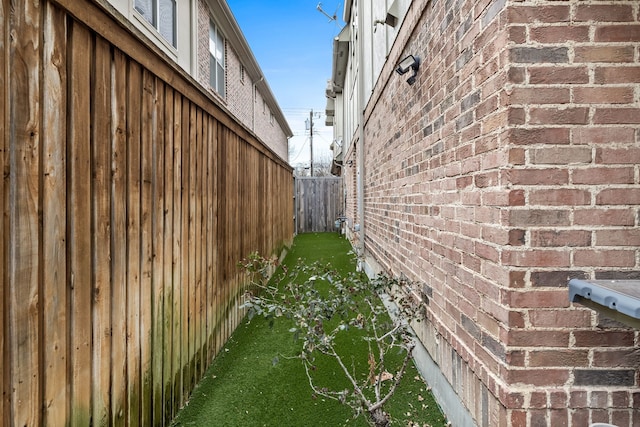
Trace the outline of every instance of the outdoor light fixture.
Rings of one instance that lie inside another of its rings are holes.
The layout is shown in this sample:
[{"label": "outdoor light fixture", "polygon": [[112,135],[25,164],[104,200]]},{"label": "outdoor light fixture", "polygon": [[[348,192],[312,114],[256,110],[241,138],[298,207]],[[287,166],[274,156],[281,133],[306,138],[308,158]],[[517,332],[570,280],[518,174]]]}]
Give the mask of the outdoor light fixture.
[{"label": "outdoor light fixture", "polygon": [[409,70],[413,70],[413,74],[408,78],[407,82],[411,85],[415,84],[417,72],[419,68],[420,62],[420,58],[416,56],[410,55],[402,60],[397,66],[396,71],[398,74],[403,75],[409,71]]}]

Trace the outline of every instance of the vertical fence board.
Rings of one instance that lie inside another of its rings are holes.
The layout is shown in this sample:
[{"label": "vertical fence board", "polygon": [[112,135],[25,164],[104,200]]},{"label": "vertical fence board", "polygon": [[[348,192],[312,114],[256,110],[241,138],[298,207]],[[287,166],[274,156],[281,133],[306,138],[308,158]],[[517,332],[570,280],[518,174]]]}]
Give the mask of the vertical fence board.
[{"label": "vertical fence board", "polygon": [[[218,234],[217,248],[219,256],[218,258],[217,275],[220,279],[221,283],[217,291],[217,314],[216,318],[217,336],[218,347],[221,348],[224,341],[224,327],[223,323],[224,309],[224,303],[226,295],[226,286],[227,278],[225,274],[225,260],[227,255],[226,244],[227,240],[226,225],[226,211],[224,202],[226,198],[226,187],[225,176],[223,168],[218,168],[216,180],[217,180],[218,194],[217,204],[218,206],[218,216],[217,214],[218,225],[217,236]],[[226,156],[227,144],[219,143],[217,147],[217,155],[220,162],[226,162]],[[218,129],[221,140],[226,141],[227,132],[220,124]]]},{"label": "vertical fence board", "polygon": [[43,424],[48,425],[64,425],[68,418],[67,355],[68,347],[67,342],[68,320],[67,316],[66,233],[66,187],[60,184],[66,182],[66,114],[67,108],[66,93],[66,14],[47,3],[46,11],[44,45],[43,125],[42,158],[43,176],[42,190],[43,230],[43,294],[43,363],[45,367],[44,384]]},{"label": "vertical fence board", "polygon": [[[229,237],[225,240],[226,246],[224,268],[225,285],[224,310],[224,334],[223,339],[226,343],[232,329],[230,314],[230,307],[233,294],[232,290],[234,278],[231,271],[230,266],[231,259],[233,259],[235,247],[235,241]],[[237,168],[233,168],[229,171],[225,171],[226,178],[225,189],[226,194],[229,195],[226,199],[224,205],[226,209],[225,222],[225,228],[228,236],[233,236],[236,232],[236,207],[238,196],[235,185],[237,178]],[[236,136],[227,131],[227,137],[226,164],[238,164],[234,162],[237,145],[235,139]],[[229,196],[234,195],[235,197]]]},{"label": "vertical fence board", "polygon": [[188,265],[188,299],[189,307],[188,330],[188,384],[190,389],[194,388],[196,380],[195,365],[196,343],[196,334],[195,327],[197,312],[196,299],[195,295],[196,291],[196,245],[195,241],[196,203],[195,183],[196,179],[196,135],[197,131],[196,124],[196,106],[192,103],[189,104],[189,122],[188,157],[189,165],[188,169],[187,212],[188,224],[187,239],[188,255],[187,259]]},{"label": "vertical fence board", "polygon": [[220,311],[219,306],[219,296],[221,279],[219,267],[220,260],[219,242],[221,238],[219,231],[219,211],[218,200],[220,200],[218,173],[219,169],[218,165],[219,157],[219,145],[220,131],[218,121],[214,119],[212,122],[212,141],[211,154],[213,165],[212,175],[211,180],[213,188],[213,196],[212,207],[213,211],[212,236],[213,262],[213,271],[214,277],[213,288],[211,292],[212,304],[212,317],[211,322],[214,329],[211,334],[213,343],[212,358],[217,355],[220,347],[218,334],[220,329],[218,324]]},{"label": "vertical fence board", "polygon": [[205,138],[204,151],[203,155],[205,166],[203,181],[203,187],[204,197],[203,210],[204,220],[203,224],[204,230],[204,242],[206,249],[204,253],[204,276],[205,278],[203,290],[204,307],[203,318],[203,358],[205,362],[203,368],[203,375],[212,358],[210,356],[210,333],[211,329],[210,319],[211,307],[210,290],[213,285],[212,254],[211,239],[212,231],[211,226],[213,211],[211,206],[212,200],[211,172],[213,165],[210,158],[210,153],[212,140],[211,129],[211,117],[207,114],[203,123]]},{"label": "vertical fence board", "polygon": [[93,86],[91,90],[92,110],[92,168],[93,182],[92,195],[93,205],[92,209],[93,267],[94,286],[93,293],[93,366],[92,425],[109,426],[111,362],[111,271],[110,266],[111,254],[111,146],[110,142],[111,126],[111,53],[110,46],[102,38],[96,37],[94,49],[95,54]]},{"label": "vertical fence board", "polygon": [[152,217],[152,260],[153,264],[152,289],[152,345],[151,349],[152,367],[152,405],[153,411],[152,424],[161,426],[163,418],[163,362],[165,345],[163,341],[164,331],[164,276],[163,267],[165,263],[164,256],[164,194],[164,150],[165,140],[164,121],[165,115],[163,106],[165,101],[163,84],[158,82],[154,112],[156,119],[155,131],[157,138],[152,149],[153,153],[153,169],[152,200],[153,204]]},{"label": "vertical fence board", "polygon": [[207,290],[209,285],[208,264],[208,232],[208,197],[209,199],[207,180],[209,165],[207,155],[207,151],[209,142],[208,121],[208,114],[204,113],[202,119],[201,127],[202,133],[202,143],[200,147],[201,163],[202,165],[200,189],[201,187],[201,228],[202,230],[200,242],[201,246],[201,279],[202,279],[200,296],[201,300],[201,315],[200,340],[201,374],[202,376],[208,365],[207,340]]},{"label": "vertical fence board", "polygon": [[202,299],[202,203],[202,174],[203,166],[202,147],[203,143],[202,120],[202,111],[196,107],[196,115],[195,138],[191,140],[193,149],[191,158],[195,164],[192,168],[194,171],[193,179],[194,189],[192,202],[194,216],[192,241],[194,258],[193,262],[194,272],[194,296],[193,294],[194,306],[194,374],[198,378],[201,374],[202,361],[201,356],[201,351]]},{"label": "vertical fence board", "polygon": [[38,273],[40,267],[39,250],[38,204],[40,128],[39,120],[40,106],[38,101],[40,88],[38,71],[41,65],[38,53],[40,39],[39,32],[40,12],[36,1],[15,1],[10,11],[12,41],[9,55],[16,65],[10,67],[10,107],[11,111],[9,140],[12,145],[9,150],[10,177],[9,216],[10,225],[8,255],[9,301],[8,319],[11,383],[12,414],[17,425],[36,425],[40,423],[40,408],[39,343],[40,323],[38,317],[39,292]]},{"label": "vertical fence board", "polygon": [[215,357],[215,325],[214,321],[215,311],[215,295],[214,291],[217,284],[215,266],[215,218],[216,212],[214,203],[216,198],[215,183],[215,159],[214,154],[216,147],[215,120],[212,117],[208,122],[208,146],[207,155],[208,171],[207,182],[208,186],[207,221],[208,235],[207,234],[208,255],[208,270],[207,305],[207,337],[208,341],[207,356],[207,360],[210,361]]},{"label": "vertical fence board", "polygon": [[127,339],[128,417],[127,424],[131,426],[140,425],[141,376],[140,371],[140,304],[141,240],[140,235],[141,223],[140,219],[141,197],[141,136],[140,121],[142,81],[141,70],[137,63],[130,61],[128,65],[127,110],[127,252]]},{"label": "vertical fence board", "polygon": [[164,112],[164,147],[163,164],[164,170],[162,175],[164,179],[164,201],[163,224],[164,231],[163,242],[163,291],[164,295],[163,314],[163,338],[164,352],[162,373],[163,379],[162,385],[163,399],[163,420],[169,420],[173,418],[173,398],[174,378],[172,366],[175,352],[173,330],[173,325],[176,305],[174,301],[173,280],[174,256],[173,252],[174,232],[174,207],[173,203],[174,149],[173,139],[174,125],[174,102],[173,91],[171,87],[165,85]]},{"label": "vertical fence board", "polygon": [[202,375],[209,363],[208,344],[208,332],[209,328],[208,319],[208,292],[211,277],[209,269],[210,265],[209,258],[209,234],[210,236],[209,221],[210,214],[209,210],[210,190],[208,183],[208,179],[210,167],[208,156],[209,142],[209,116],[205,114],[202,121],[203,141],[201,152],[203,168],[202,177],[202,236],[201,240],[202,244],[202,292],[201,339]]},{"label": "vertical fence board", "polygon": [[[272,185],[272,180],[277,179],[273,172],[273,168],[271,165],[267,165],[265,172],[266,180],[265,186],[265,190],[268,194],[272,194],[271,191],[273,190]],[[265,215],[265,219],[268,225],[269,229],[269,234],[273,233],[273,226],[271,222],[273,215],[273,211],[270,206],[267,206],[265,210],[266,210]],[[273,240],[269,239],[269,245],[271,246],[272,241]]]},{"label": "vertical fence board", "polygon": [[[8,62],[8,44],[6,40],[7,32],[7,19],[0,19],[0,231],[3,237],[0,241],[0,305],[0,359],[1,363],[0,370],[0,386],[2,390],[0,397],[0,418],[3,427],[10,422],[10,410],[6,409],[9,403],[8,386],[10,361],[7,355],[8,348],[6,341],[9,335],[6,330],[8,323],[6,319],[9,309],[8,293],[6,288],[8,284],[6,262],[7,246],[9,239],[9,229],[6,219],[8,217],[7,212],[8,178],[9,174],[7,158],[7,151],[9,142],[8,131],[9,122],[8,115]],[[0,16],[4,17],[8,16],[8,0],[0,0]]]},{"label": "vertical fence board", "polygon": [[[248,228],[253,213],[248,210],[248,206],[247,199],[250,193],[250,189],[251,181],[248,174],[241,173],[239,167],[237,184],[240,196],[238,201],[237,214],[237,227],[238,233],[246,232],[246,238],[242,239],[235,239],[237,242],[236,251],[237,259],[242,259],[245,255],[245,250],[249,250],[253,234]],[[239,324],[240,316],[240,311],[238,308],[238,298],[242,284],[242,273],[234,261],[232,270],[235,277],[235,281],[233,303],[232,309],[234,318],[233,323],[233,330]],[[238,139],[238,147],[237,164],[247,164],[247,153],[248,149],[247,145],[243,143],[243,140]]]},{"label": "vertical fence board", "polygon": [[115,426],[124,426],[127,419],[127,311],[127,193],[127,123],[126,96],[127,92],[126,75],[127,64],[124,55],[116,49],[113,53],[112,72],[111,76],[112,82],[112,129],[111,133],[112,157],[112,230],[111,241],[113,249],[111,256],[112,284],[112,323],[111,327],[112,335],[111,412],[111,424]]},{"label": "vertical fence board", "polygon": [[152,413],[151,408],[151,345],[153,331],[152,320],[152,211],[153,154],[152,149],[155,140],[155,133],[156,129],[154,111],[155,83],[154,78],[147,69],[143,69],[142,78],[142,110],[141,123],[142,127],[141,166],[142,173],[141,184],[141,271],[140,294],[140,349],[142,382],[141,391],[141,425],[148,425],[152,423],[149,417]]},{"label": "vertical fence board", "polygon": [[72,405],[71,409],[72,425],[86,425],[90,423],[91,399],[91,351],[92,329],[91,315],[92,299],[91,237],[92,233],[91,214],[91,147],[90,106],[89,102],[92,48],[91,35],[85,27],[75,24],[71,28],[71,44],[73,50],[70,56],[69,95],[70,106],[68,147],[67,147],[70,177],[68,222],[69,220],[69,241],[68,245],[71,288],[70,296],[71,312],[71,329],[70,333],[71,357],[71,393]]},{"label": "vertical fence board", "polygon": [[[237,292],[238,282],[238,273],[235,260],[241,259],[241,252],[242,239],[231,239],[233,249],[231,252],[228,265],[230,277],[231,294],[229,300],[229,309],[231,321],[229,323],[227,340],[235,328],[237,320],[237,310],[235,310],[235,300]],[[233,236],[240,235],[244,217],[240,215],[241,211],[242,196],[245,189],[240,184],[241,178],[244,174],[240,173],[242,168],[235,167],[232,182],[233,186],[232,193],[236,196],[232,198],[234,203],[233,209],[232,224]],[[233,136],[233,156],[230,164],[241,165],[240,155],[241,149],[240,138],[236,135]]]},{"label": "vertical fence board", "polygon": [[174,309],[172,331],[173,340],[172,344],[173,350],[172,373],[173,385],[172,414],[176,413],[182,402],[183,391],[182,362],[183,319],[182,274],[182,226],[183,222],[182,215],[182,151],[181,147],[182,135],[182,98],[178,93],[174,93],[173,110],[174,108],[173,151],[173,234],[172,250],[173,254],[172,265],[172,279],[173,303]]},{"label": "vertical fence board", "polygon": [[189,251],[190,244],[189,233],[189,226],[191,220],[189,210],[189,187],[190,161],[189,157],[190,145],[190,102],[185,98],[183,98],[182,107],[182,128],[181,143],[182,165],[182,185],[181,189],[182,195],[181,213],[182,217],[181,226],[181,243],[182,247],[181,264],[181,282],[182,316],[181,334],[182,338],[181,350],[182,382],[183,388],[181,404],[185,401],[190,389],[191,384],[190,377],[190,356],[189,347],[190,339],[189,332],[190,294],[189,290],[190,284]]}]

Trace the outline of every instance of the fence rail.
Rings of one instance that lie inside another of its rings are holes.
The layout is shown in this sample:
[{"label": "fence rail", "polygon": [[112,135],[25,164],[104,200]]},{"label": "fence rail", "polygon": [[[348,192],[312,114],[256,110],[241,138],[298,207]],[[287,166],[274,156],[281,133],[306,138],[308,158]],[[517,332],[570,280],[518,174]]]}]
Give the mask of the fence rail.
[{"label": "fence rail", "polygon": [[342,178],[336,177],[296,177],[295,182],[296,216],[296,233],[315,232],[326,232],[335,231],[335,220],[343,214],[342,193]]},{"label": "fence rail", "polygon": [[245,280],[236,263],[252,251],[275,255],[292,241],[292,172],[289,166],[254,138],[189,78],[107,12],[103,3],[85,0],[38,1],[0,1],[0,229],[0,298],[3,304],[0,319],[0,339],[2,399],[0,417],[4,426],[69,425],[167,425],[241,318],[238,306]]}]

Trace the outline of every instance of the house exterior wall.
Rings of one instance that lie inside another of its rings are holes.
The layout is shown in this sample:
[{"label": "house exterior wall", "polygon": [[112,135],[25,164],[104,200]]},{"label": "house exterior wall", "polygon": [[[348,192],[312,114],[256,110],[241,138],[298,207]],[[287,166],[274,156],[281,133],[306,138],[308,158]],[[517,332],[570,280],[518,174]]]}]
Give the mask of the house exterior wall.
[{"label": "house exterior wall", "polygon": [[[243,58],[239,47],[230,42],[230,37],[221,22],[221,17],[212,12],[209,3],[204,0],[198,0],[198,34],[199,45],[197,54],[199,67],[197,77],[198,81],[214,95],[219,98],[241,123],[250,129],[260,137],[270,149],[276,152],[279,156],[288,161],[288,139],[292,134],[288,126],[284,127],[276,114],[281,114],[260,71],[256,74],[247,63],[247,57]],[[226,93],[224,98],[220,97],[209,85],[209,56],[208,43],[210,18],[217,24],[225,36],[225,55]]]},{"label": "house exterior wall", "polygon": [[[427,319],[415,328],[421,340],[478,426],[588,425],[599,421],[627,427],[640,425],[640,333],[568,300],[567,279],[640,279],[640,228],[640,3],[618,0],[604,4],[568,1],[554,3],[462,0],[457,2],[416,0],[409,5],[386,62],[361,103],[365,113],[351,125],[345,123],[345,138],[351,145],[345,156],[344,178],[352,182],[359,171],[362,175],[362,185],[346,183],[349,235],[370,270],[380,269],[410,278],[427,301]],[[413,87],[393,71],[396,64],[409,53],[422,57],[422,64]],[[357,63],[347,65],[344,99],[348,103],[349,88],[358,84]],[[353,40],[352,61],[367,61],[370,50],[358,51],[359,41]],[[346,17],[365,16],[367,6],[351,2]],[[374,34],[369,19],[357,21],[357,31]],[[361,223],[365,231],[357,232],[352,225]],[[344,121],[353,120],[347,106]],[[364,150],[360,165],[356,147]]]},{"label": "house exterior wall", "polygon": [[220,99],[216,92],[210,88],[209,79],[210,58],[209,55],[209,28],[211,16],[211,13],[205,0],[196,0],[197,10],[196,44],[197,69],[193,74],[196,79],[202,86],[206,87],[209,91]]},{"label": "house exterior wall", "polygon": [[[293,135],[288,126],[281,123],[284,119],[281,112],[266,83],[260,70],[253,70],[246,57],[242,57],[240,46],[234,45],[231,41],[231,34],[224,24],[223,17],[215,13],[207,0],[196,0],[198,4],[198,67],[197,80],[215,96],[219,98],[241,123],[258,135],[265,143],[269,147],[281,157],[288,161],[288,138]],[[208,48],[209,28],[209,18],[213,20],[225,36],[225,55],[226,93],[224,98],[219,96],[209,85],[209,52]]]},{"label": "house exterior wall", "polygon": [[195,58],[195,51],[192,46],[192,42],[191,31],[194,26],[193,22],[197,15],[196,9],[197,5],[196,0],[179,0],[176,9],[176,46],[172,46],[152,25],[148,23],[145,19],[134,7],[134,0],[96,0],[100,3],[108,3],[112,6],[122,15],[138,30],[158,47],[172,60],[188,73],[194,76]]},{"label": "house exterior wall", "polygon": [[[244,66],[240,60],[237,53],[231,46],[227,46],[227,62],[226,73],[227,77],[228,105],[230,110],[244,123],[254,128],[255,124],[253,119],[255,110],[253,90],[253,82],[245,71],[242,77],[242,69]],[[261,128],[261,135],[263,131]]]},{"label": "house exterior wall", "polygon": [[[176,46],[171,46],[135,9],[133,0],[99,0],[107,2],[130,22],[135,29],[148,38],[165,54],[189,74],[238,119],[240,123],[256,134],[266,145],[283,159],[288,161],[288,138],[293,135],[251,51],[225,1],[221,0],[192,0],[176,2]],[[209,22],[211,18],[225,37],[226,66],[225,70],[226,92],[223,98],[209,86]],[[263,112],[263,103],[268,107],[267,113]]]},{"label": "house exterior wall", "polygon": [[288,137],[293,135],[287,135],[279,125],[272,108],[260,91],[256,91],[253,103],[254,110],[253,127],[255,132],[262,135],[267,144],[271,148],[280,156],[287,161],[289,160],[288,143]]}]

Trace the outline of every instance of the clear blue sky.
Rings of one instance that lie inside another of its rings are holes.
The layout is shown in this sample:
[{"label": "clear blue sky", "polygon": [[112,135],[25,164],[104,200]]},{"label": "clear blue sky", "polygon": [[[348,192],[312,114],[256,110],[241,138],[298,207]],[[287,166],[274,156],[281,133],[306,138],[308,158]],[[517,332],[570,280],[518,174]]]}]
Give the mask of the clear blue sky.
[{"label": "clear blue sky", "polygon": [[326,99],[324,95],[327,81],[331,76],[333,38],[337,36],[343,24],[342,17],[344,2],[336,0],[327,0],[322,2],[322,9],[330,15],[337,15],[337,23],[330,20],[317,10],[318,0],[227,0],[229,5],[254,55],[294,134],[290,141],[290,160],[292,164],[309,164],[309,133],[305,128],[305,123],[311,110],[321,115],[314,118],[314,162],[330,156],[329,145],[332,139],[332,129],[324,126]]}]

